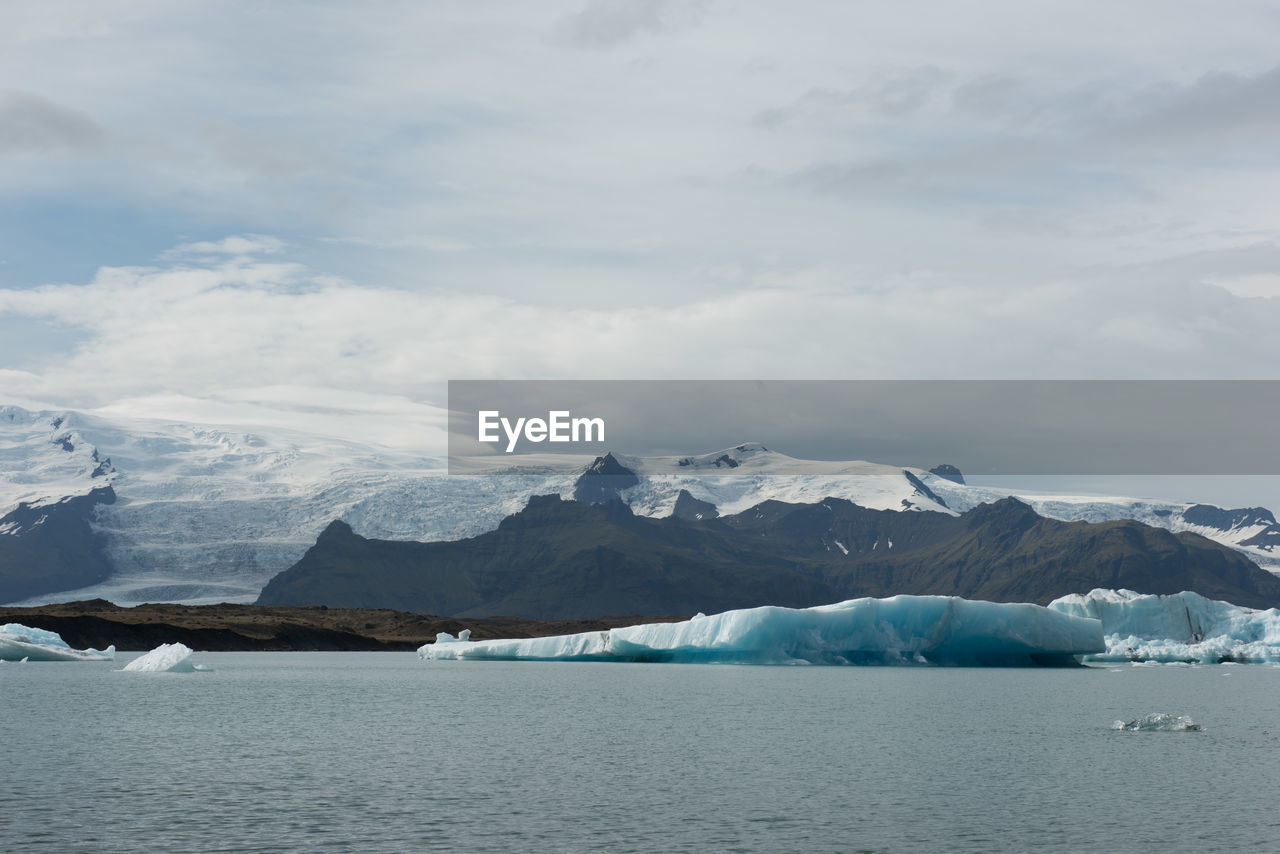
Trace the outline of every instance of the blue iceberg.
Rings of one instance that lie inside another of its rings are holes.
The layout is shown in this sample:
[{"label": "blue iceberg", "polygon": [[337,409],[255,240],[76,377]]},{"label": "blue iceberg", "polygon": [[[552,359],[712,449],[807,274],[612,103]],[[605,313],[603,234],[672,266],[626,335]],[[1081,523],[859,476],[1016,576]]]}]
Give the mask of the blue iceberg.
[{"label": "blue iceberg", "polygon": [[1048,607],[1057,612],[1077,617],[1087,617],[1101,620],[1107,648],[1105,652],[1091,655],[1086,660],[1104,662],[1132,661],[1139,662],[1243,663],[1280,661],[1280,609],[1256,610],[1208,598],[1189,591],[1168,595],[1140,594],[1130,590],[1095,589],[1086,594],[1072,594],[1053,601]]},{"label": "blue iceberg", "polygon": [[114,645],[104,650],[87,649],[77,650],[70,647],[58,633],[14,623],[0,625],[0,661],[102,661],[113,660],[115,655]]},{"label": "blue iceberg", "polygon": [[423,660],[453,660],[457,659],[772,664],[919,664],[985,666],[1065,665],[1079,663],[1079,656],[1105,651],[1101,622],[1096,619],[1062,613],[1031,604],[1003,604],[952,597],[902,595],[883,599],[865,598],[803,609],[769,606],[739,610],[672,623],[647,624],[563,636],[471,642],[443,634],[417,650]]}]

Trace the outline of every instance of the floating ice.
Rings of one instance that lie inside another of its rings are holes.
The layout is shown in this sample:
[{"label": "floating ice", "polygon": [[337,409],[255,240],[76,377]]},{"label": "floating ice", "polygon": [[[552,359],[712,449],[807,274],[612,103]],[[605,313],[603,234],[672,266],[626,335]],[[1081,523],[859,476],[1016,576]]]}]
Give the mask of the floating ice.
[{"label": "floating ice", "polygon": [[1077,656],[1105,650],[1099,621],[1075,617],[1030,604],[1002,604],[951,597],[902,595],[883,599],[863,598],[803,610],[769,606],[727,612],[675,623],[637,625],[604,631],[541,638],[464,642],[442,636],[417,650],[421,659],[461,659],[704,662],[767,664],[807,663],[824,664],[1059,665],[1077,663]]},{"label": "floating ice", "polygon": [[1152,713],[1141,718],[1128,721],[1117,720],[1112,724],[1111,729],[1133,732],[1178,732],[1201,731],[1202,727],[1189,717],[1164,713]]},{"label": "floating ice", "polygon": [[192,664],[193,650],[181,643],[172,644],[164,644],[128,663],[122,670],[133,672],[167,672],[186,673],[211,669],[204,666]]},{"label": "floating ice", "polygon": [[115,653],[114,645],[104,650],[89,649],[77,650],[70,647],[58,633],[14,623],[0,625],[0,660],[15,661],[101,661],[114,659]]},{"label": "floating ice", "polygon": [[1084,595],[1074,594],[1059,598],[1047,606],[1052,610],[1074,616],[1101,619],[1106,637],[1107,652],[1087,657],[1091,661],[1142,661],[1216,663],[1233,662],[1280,662],[1280,609],[1256,610],[1210,599],[1189,591],[1171,595],[1140,594],[1130,590],[1095,589]]}]

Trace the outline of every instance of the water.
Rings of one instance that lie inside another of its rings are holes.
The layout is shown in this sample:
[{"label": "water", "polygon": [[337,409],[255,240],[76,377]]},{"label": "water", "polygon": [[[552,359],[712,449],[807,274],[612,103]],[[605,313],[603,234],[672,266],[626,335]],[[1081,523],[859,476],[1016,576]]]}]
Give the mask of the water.
[{"label": "water", "polygon": [[[178,675],[116,673],[131,654],[114,663],[0,664],[0,851],[99,852],[417,852],[941,851],[1136,852],[1275,850],[1280,843],[1280,720],[1280,668],[1267,666],[1082,668],[1075,670],[769,667],[418,661],[412,653],[210,653],[196,656],[216,672]],[[1110,724],[1158,711],[1190,715],[1203,732],[1139,733],[1113,731]]]}]

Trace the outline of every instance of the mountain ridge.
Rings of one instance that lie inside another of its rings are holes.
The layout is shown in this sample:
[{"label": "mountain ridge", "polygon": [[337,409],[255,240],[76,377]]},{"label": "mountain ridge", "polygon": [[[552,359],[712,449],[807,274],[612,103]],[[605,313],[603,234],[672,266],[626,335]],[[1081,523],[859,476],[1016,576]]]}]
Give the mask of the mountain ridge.
[{"label": "mountain ridge", "polygon": [[[111,485],[118,500],[98,505],[88,522],[109,570],[106,577],[65,575],[69,584],[99,578],[85,586],[32,594],[30,603],[99,596],[125,604],[153,601],[200,603],[253,601],[274,575],[300,560],[329,522],[341,517],[359,534],[380,540],[451,541],[491,531],[538,493],[571,497],[583,472],[525,473],[468,478],[447,476],[441,457],[269,426],[224,426],[0,406],[0,516],[13,511],[20,502],[45,505]],[[956,466],[935,466],[935,471],[854,461],[835,463],[797,460],[752,441],[704,454],[647,458],[611,454],[619,466],[632,472],[638,483],[613,492],[641,516],[664,517],[700,501],[692,515],[733,515],[769,499],[809,504],[833,495],[875,509],[958,513],[1005,496],[1005,491],[963,484]],[[1264,568],[1280,571],[1280,529],[1254,507],[1235,510],[1192,503],[1022,494],[1041,515],[1067,520],[1102,521],[1129,518],[1177,531],[1194,531],[1238,549]],[[24,536],[0,539],[0,553],[19,550]],[[66,569],[53,559],[41,569],[56,575]],[[918,489],[907,475],[919,481],[937,500]]]},{"label": "mountain ridge", "polygon": [[933,512],[907,514],[867,508],[832,497],[811,505],[770,500],[735,515],[700,519],[638,516],[620,499],[592,506],[547,495],[534,497],[494,531],[458,541],[429,543],[391,542],[362,538],[347,526],[334,523],[300,561],[267,583],[256,604],[387,607],[462,617],[506,614],[537,619],[578,618],[617,612],[690,613],[769,605],[804,607],[863,596],[938,594],[1002,601],[1047,602],[1067,593],[1107,586],[1153,593],[1175,593],[1185,589],[1251,607],[1280,606],[1280,580],[1226,547],[1195,534],[1173,532],[1129,520],[1095,523],[1048,520],[1014,497],[983,505],[959,516]]}]

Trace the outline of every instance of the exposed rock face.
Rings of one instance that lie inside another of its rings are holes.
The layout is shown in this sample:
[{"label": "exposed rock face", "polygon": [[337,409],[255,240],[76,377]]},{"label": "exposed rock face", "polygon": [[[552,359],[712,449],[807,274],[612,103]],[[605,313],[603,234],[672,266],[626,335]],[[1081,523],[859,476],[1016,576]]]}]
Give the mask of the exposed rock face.
[{"label": "exposed rock face", "polygon": [[682,489],[678,495],[674,506],[672,515],[676,518],[688,521],[716,519],[719,515],[718,510],[714,504],[694,498],[687,490]]},{"label": "exposed rock face", "polygon": [[953,465],[947,464],[941,464],[929,470],[930,473],[961,485],[965,485],[965,480],[960,470]]},{"label": "exposed rock face", "polygon": [[90,523],[98,505],[115,503],[116,494],[110,485],[93,489],[86,494],[38,505],[22,503],[0,519],[0,603],[17,601],[44,594],[86,586],[105,580],[111,573],[112,567],[103,550],[102,539],[94,532]]},{"label": "exposed rock face", "polygon": [[1267,552],[1280,551],[1280,526],[1271,511],[1262,507],[1226,509],[1210,505],[1196,504],[1183,511],[1182,519],[1189,524],[1224,532],[1257,530],[1250,536],[1237,540],[1238,545],[1260,549]]},{"label": "exposed rock face", "polygon": [[[947,507],[946,502],[932,491],[923,481],[911,472],[904,469],[903,474],[906,479],[915,489],[917,495],[925,497],[943,507]],[[907,499],[903,499],[904,509],[909,508],[912,502]]]},{"label": "exposed rock face", "polygon": [[618,499],[620,492],[638,484],[639,480],[635,473],[623,466],[610,452],[602,457],[598,457],[576,482],[574,490],[574,500],[588,504],[598,504]]}]

